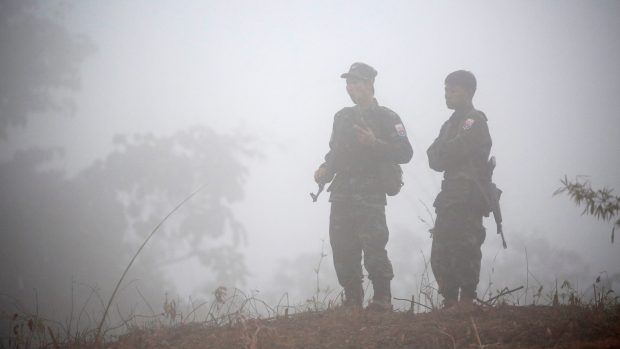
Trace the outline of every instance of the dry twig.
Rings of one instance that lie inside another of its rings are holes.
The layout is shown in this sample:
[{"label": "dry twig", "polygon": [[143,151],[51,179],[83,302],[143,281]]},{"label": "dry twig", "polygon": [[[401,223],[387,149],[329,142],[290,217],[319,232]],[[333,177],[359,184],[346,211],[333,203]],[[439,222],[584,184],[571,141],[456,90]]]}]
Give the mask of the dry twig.
[{"label": "dry twig", "polygon": [[475,323],[473,317],[470,317],[471,322],[473,327],[476,338],[477,341],[480,349],[484,348],[483,347],[479,334],[479,332]]}]

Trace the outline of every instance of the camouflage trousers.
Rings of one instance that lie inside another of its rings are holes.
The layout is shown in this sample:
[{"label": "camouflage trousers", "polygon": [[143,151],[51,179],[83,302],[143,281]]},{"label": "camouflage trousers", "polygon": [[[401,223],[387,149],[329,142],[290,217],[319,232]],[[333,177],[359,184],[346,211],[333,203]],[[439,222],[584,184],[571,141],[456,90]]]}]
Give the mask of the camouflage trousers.
[{"label": "camouflage trousers", "polygon": [[346,202],[332,202],[329,231],[335,269],[340,285],[346,288],[361,285],[363,277],[361,262],[362,258],[370,280],[390,280],[394,277],[392,266],[385,248],[389,237],[389,233],[386,223],[385,206],[368,206]]},{"label": "camouflage trousers", "polygon": [[462,298],[475,299],[477,286],[479,281],[480,265],[482,256],[481,246],[485,239],[486,233],[482,223],[482,213],[468,205],[458,204],[439,210],[433,232],[433,237],[431,253],[431,267],[438,285],[440,294],[447,300],[457,300],[460,288]]}]

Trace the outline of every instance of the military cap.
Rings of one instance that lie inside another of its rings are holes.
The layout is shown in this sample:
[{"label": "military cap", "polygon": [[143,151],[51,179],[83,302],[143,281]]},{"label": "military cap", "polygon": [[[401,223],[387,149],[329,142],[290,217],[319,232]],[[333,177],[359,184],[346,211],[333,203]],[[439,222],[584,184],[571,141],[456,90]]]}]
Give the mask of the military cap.
[{"label": "military cap", "polygon": [[364,80],[374,81],[377,74],[377,72],[374,68],[367,64],[361,62],[357,62],[352,64],[348,72],[342,74],[340,78],[346,78],[353,77],[358,78]]}]

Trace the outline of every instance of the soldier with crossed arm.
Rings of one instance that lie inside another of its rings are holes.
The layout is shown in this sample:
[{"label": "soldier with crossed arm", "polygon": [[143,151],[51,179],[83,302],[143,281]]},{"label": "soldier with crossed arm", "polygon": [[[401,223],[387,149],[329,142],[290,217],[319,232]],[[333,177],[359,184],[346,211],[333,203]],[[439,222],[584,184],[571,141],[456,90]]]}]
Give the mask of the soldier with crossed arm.
[{"label": "soldier with crossed arm", "polygon": [[458,303],[469,304],[476,298],[476,290],[479,280],[481,257],[481,246],[487,236],[481,219],[489,214],[488,200],[482,190],[481,182],[491,181],[488,163],[492,143],[485,114],[475,109],[472,101],[477,85],[476,78],[471,72],[460,70],[450,73],[445,80],[445,97],[447,108],[455,111],[441,128],[439,135],[427,151],[429,164],[432,169],[444,174],[440,192],[433,203],[437,214],[435,225],[432,230],[431,267],[438,284],[439,292],[444,298],[444,306],[449,307]]}]

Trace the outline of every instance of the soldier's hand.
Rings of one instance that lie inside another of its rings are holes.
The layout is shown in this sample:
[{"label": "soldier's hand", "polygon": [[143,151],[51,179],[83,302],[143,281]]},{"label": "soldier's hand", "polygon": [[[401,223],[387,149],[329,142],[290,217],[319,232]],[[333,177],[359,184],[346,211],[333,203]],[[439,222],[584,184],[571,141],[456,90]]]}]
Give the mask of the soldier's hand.
[{"label": "soldier's hand", "polygon": [[326,169],[322,167],[320,167],[315,171],[314,176],[315,182],[319,184],[324,183],[323,177],[324,178],[326,174]]},{"label": "soldier's hand", "polygon": [[368,127],[362,127],[358,125],[354,125],[354,129],[355,129],[358,142],[363,145],[367,146],[372,147],[376,146],[377,142],[377,139],[372,129]]},{"label": "soldier's hand", "polygon": [[330,182],[333,178],[333,175],[329,176],[327,169],[324,167],[320,167],[315,171],[314,176],[315,182],[318,184],[322,184]]}]

